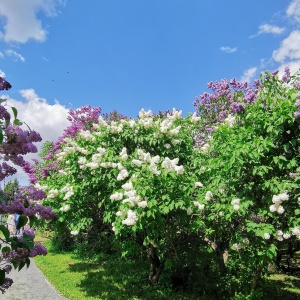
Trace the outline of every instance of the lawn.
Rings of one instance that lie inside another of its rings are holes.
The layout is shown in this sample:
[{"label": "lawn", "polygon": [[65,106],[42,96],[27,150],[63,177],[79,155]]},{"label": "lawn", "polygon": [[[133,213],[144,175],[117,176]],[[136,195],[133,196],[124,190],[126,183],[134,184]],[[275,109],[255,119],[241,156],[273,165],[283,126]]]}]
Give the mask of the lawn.
[{"label": "lawn", "polygon": [[[57,289],[62,295],[71,300],[77,300],[108,299],[115,300],[120,299],[124,300],[151,299],[172,299],[176,300],[193,299],[213,299],[208,297],[199,298],[199,296],[187,295],[180,293],[174,293],[172,290],[165,287],[152,287],[147,284],[147,268],[144,261],[140,260],[135,261],[122,259],[118,260],[114,257],[110,257],[104,261],[96,263],[77,259],[70,253],[55,253],[51,251],[51,247],[49,242],[44,243],[49,250],[48,256],[42,257],[40,256],[35,258],[36,265],[40,268],[47,278]],[[140,278],[141,271],[145,280],[141,283]]]},{"label": "lawn", "polygon": [[[46,241],[44,243],[50,251],[46,257],[36,257],[35,262],[49,280],[63,296],[71,300],[92,300],[96,299],[115,300],[119,299],[134,300],[160,299],[185,300],[183,299],[214,300],[212,296],[200,297],[188,293],[178,292],[176,293],[166,286],[162,286],[152,287],[147,284],[147,271],[146,262],[141,260],[132,261],[123,259],[119,260],[115,257],[110,257],[105,260],[96,263],[89,261],[85,261],[75,258],[73,254],[69,253],[54,253],[51,249],[50,242]],[[293,300],[300,299],[300,279],[295,277],[279,274],[271,276],[265,292],[265,299],[275,300],[278,299]],[[140,282],[141,273],[145,281]],[[36,239],[41,240],[40,236]]]}]

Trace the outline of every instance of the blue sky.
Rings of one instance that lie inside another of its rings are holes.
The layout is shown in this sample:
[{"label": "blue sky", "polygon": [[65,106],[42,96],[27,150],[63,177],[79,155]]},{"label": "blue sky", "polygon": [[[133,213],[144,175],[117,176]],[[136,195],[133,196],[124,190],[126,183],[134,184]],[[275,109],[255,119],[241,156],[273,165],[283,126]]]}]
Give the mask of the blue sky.
[{"label": "blue sky", "polygon": [[[134,117],[142,107],[156,111],[176,107],[183,110],[185,114],[194,110],[192,104],[196,96],[205,91],[207,82],[234,77],[240,79],[244,76],[251,81],[262,71],[277,69],[283,62],[274,60],[273,52],[279,49],[283,40],[288,37],[292,31],[300,30],[299,15],[300,6],[299,1],[275,0],[256,0],[252,1],[220,0],[205,1],[195,0],[153,0],[149,1],[129,0],[50,1],[42,0],[0,0],[0,30],[2,34],[0,45],[0,68],[14,87],[9,96],[22,100],[19,94],[20,90],[33,88],[38,96],[46,99],[49,104],[53,104],[55,100],[68,108],[76,108],[85,104],[102,107],[105,112],[115,109],[124,114]],[[295,10],[298,15],[288,16],[286,11],[292,3],[297,3]]]},{"label": "blue sky", "polygon": [[281,73],[288,64],[294,71],[300,67],[300,0],[254,0],[250,1],[224,0],[90,0],[86,1],[58,0],[0,0],[0,74],[4,75],[13,87],[6,96],[19,110],[21,119],[26,121],[32,128],[40,132],[45,140],[55,140],[67,124],[65,119],[69,108],[77,108],[83,105],[100,106],[105,113],[115,109],[128,116],[135,117],[141,108],[154,111],[176,108],[182,109],[185,115],[194,110],[193,103],[196,97],[204,92],[209,81],[236,78],[252,82],[262,71],[280,69]]}]

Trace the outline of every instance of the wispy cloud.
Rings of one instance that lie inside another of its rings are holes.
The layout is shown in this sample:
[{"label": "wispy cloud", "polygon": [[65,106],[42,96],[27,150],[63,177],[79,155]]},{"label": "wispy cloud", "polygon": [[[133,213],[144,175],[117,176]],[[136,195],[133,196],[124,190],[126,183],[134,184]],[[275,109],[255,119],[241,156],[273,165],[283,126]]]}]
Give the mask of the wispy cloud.
[{"label": "wispy cloud", "polygon": [[4,77],[3,78],[6,76],[5,71],[4,73],[1,69],[0,71],[0,77]]},{"label": "wispy cloud", "polygon": [[237,47],[222,46],[221,48],[220,46],[220,50],[223,52],[229,53],[233,53],[237,51]]},{"label": "wispy cloud", "polygon": [[292,18],[296,20],[296,21],[300,23],[300,0],[293,0],[290,4],[286,12],[287,16]]},{"label": "wispy cloud", "polygon": [[13,50],[9,49],[10,50],[6,50],[6,52],[5,52],[7,56],[10,56],[15,58],[15,60],[19,60],[23,62],[25,62],[25,58],[20,54]]},{"label": "wispy cloud", "polygon": [[54,16],[58,13],[56,9],[58,5],[61,5],[65,2],[61,0],[13,0],[2,0],[0,3],[0,16],[2,20],[3,28],[0,27],[0,38],[6,42],[11,42],[26,43],[28,40],[33,39],[41,42],[45,41],[47,33],[38,15],[41,12],[48,16]]},{"label": "wispy cloud", "polygon": [[240,80],[242,82],[248,82],[248,83],[252,81],[252,80],[256,74],[257,70],[257,67],[252,67],[250,68],[245,71],[244,72]]},{"label": "wispy cloud", "polygon": [[265,33],[269,34],[278,35],[284,32],[285,30],[285,28],[284,27],[280,27],[268,24],[263,24],[259,26],[258,31],[257,33],[249,37],[250,38],[254,38],[262,34],[266,34]]},{"label": "wispy cloud", "polygon": [[4,55],[0,50],[0,58],[3,58],[4,56]]}]

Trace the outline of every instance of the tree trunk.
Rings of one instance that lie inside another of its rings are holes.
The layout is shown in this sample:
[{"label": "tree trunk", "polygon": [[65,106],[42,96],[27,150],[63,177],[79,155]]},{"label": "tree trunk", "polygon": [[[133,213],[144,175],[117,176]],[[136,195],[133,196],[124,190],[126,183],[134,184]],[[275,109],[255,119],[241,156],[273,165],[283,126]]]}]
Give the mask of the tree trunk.
[{"label": "tree trunk", "polygon": [[228,243],[227,241],[217,242],[210,241],[209,239],[205,238],[204,240],[207,242],[214,251],[217,257],[218,262],[219,264],[221,275],[224,275],[226,272],[226,264],[228,260]]},{"label": "tree trunk", "polygon": [[263,268],[263,266],[259,266],[256,271],[253,277],[252,281],[252,285],[251,290],[252,292],[255,291],[258,285],[259,281],[261,277],[261,272]]},{"label": "tree trunk", "polygon": [[149,281],[151,285],[156,285],[158,282],[159,277],[161,274],[163,270],[163,263],[160,262],[159,258],[156,253],[156,248],[151,244],[150,243],[148,255],[148,259],[150,263],[150,270],[149,277]]}]

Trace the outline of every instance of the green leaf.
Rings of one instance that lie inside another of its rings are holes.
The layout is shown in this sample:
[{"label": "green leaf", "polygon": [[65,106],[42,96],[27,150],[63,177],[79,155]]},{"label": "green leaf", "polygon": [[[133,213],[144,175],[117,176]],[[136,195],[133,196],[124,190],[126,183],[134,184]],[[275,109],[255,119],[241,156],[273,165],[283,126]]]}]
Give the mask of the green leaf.
[{"label": "green leaf", "polygon": [[27,224],[28,220],[28,218],[24,216],[20,216],[18,220],[18,223],[16,229],[17,227],[17,230],[21,228]]},{"label": "green leaf", "polygon": [[33,237],[29,235],[25,234],[23,234],[23,242],[25,247],[31,249],[35,246],[34,245]]},{"label": "green leaf", "polygon": [[7,246],[6,246],[2,248],[2,253],[9,252],[11,251],[11,248]]},{"label": "green leaf", "polygon": [[3,285],[5,282],[5,271],[1,269],[0,270],[0,285]]},{"label": "green leaf", "polygon": [[22,125],[23,124],[19,119],[15,119],[13,122],[14,125]]},{"label": "green leaf", "polygon": [[300,213],[300,209],[295,209],[294,213],[296,214],[294,215],[299,215]]},{"label": "green leaf", "polygon": [[22,261],[19,266],[18,269],[18,271],[22,270],[26,263],[24,262],[26,261]]},{"label": "green leaf", "polygon": [[30,223],[30,227],[33,227],[34,224],[37,219],[37,217],[35,216],[31,216],[29,217]]},{"label": "green leaf", "polygon": [[1,126],[0,127],[0,145],[2,145],[4,137],[3,134],[3,130]]},{"label": "green leaf", "polygon": [[26,267],[29,268],[30,264],[30,259],[28,257],[25,259]]},{"label": "green leaf", "polygon": [[16,108],[15,107],[11,107],[11,108],[13,112],[15,120],[17,117],[18,112]]},{"label": "green leaf", "polygon": [[10,238],[10,235],[9,230],[5,227],[7,226],[1,225],[0,226],[0,231],[2,231],[2,232],[5,237],[5,238],[7,242]]},{"label": "green leaf", "polygon": [[1,202],[5,201],[3,202],[7,203],[7,199],[4,195],[3,191],[1,189],[0,191],[0,202]]}]

